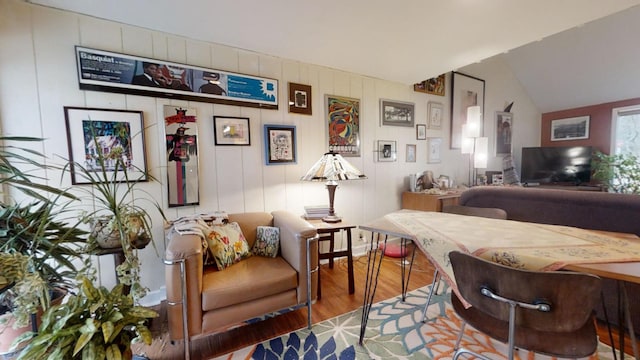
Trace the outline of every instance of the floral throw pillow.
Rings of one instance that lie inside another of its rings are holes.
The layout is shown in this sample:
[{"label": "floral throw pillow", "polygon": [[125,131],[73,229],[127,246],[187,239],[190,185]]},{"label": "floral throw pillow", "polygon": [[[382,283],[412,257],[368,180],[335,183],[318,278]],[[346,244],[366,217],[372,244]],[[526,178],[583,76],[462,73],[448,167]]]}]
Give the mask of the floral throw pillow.
[{"label": "floral throw pillow", "polygon": [[218,270],[223,270],[232,265],[251,255],[247,242],[239,226],[235,221],[228,224],[220,226],[212,226],[211,231],[207,237],[208,248],[216,263]]},{"label": "floral throw pillow", "polygon": [[255,255],[269,257],[275,257],[278,255],[279,247],[279,228],[275,227],[263,226],[258,226],[257,231],[256,240],[252,249],[252,253]]}]

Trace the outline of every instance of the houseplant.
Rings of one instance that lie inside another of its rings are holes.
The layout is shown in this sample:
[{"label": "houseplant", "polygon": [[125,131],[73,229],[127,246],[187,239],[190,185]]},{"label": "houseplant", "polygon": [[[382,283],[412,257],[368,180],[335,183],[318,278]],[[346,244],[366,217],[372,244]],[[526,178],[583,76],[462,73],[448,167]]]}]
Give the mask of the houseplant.
[{"label": "houseplant", "polygon": [[593,175],[594,179],[599,180],[609,191],[619,193],[640,194],[640,159],[635,155],[628,153],[608,155],[601,152],[594,152],[593,164],[594,170]]}]

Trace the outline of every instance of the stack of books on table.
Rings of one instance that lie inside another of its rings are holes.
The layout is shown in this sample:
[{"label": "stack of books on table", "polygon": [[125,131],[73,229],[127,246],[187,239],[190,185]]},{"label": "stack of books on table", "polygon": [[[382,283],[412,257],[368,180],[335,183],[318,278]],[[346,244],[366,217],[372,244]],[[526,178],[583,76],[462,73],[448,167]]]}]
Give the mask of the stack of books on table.
[{"label": "stack of books on table", "polygon": [[329,206],[327,205],[315,205],[311,206],[306,206],[304,207],[305,211],[304,215],[305,219],[321,219],[324,217],[328,216],[329,212]]}]

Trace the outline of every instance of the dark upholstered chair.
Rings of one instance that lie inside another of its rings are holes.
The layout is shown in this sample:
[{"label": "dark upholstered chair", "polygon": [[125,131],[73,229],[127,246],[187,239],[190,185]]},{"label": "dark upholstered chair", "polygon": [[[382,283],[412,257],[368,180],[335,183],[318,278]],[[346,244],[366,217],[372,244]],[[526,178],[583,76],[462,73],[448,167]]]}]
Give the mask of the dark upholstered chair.
[{"label": "dark upholstered chair", "polygon": [[595,325],[594,309],[598,302],[601,288],[601,278],[588,274],[560,271],[545,272],[521,270],[485,260],[466,253],[455,251],[449,254],[459,293],[471,307],[466,308],[454,293],[451,299],[455,311],[464,321],[456,345],[455,360],[462,354],[472,354],[484,359],[482,355],[458,346],[464,331],[464,325],[468,323],[478,330],[497,340],[508,343],[508,359],[513,359],[514,349],[519,348],[551,356],[566,358],[585,357],[595,353],[598,343]]}]

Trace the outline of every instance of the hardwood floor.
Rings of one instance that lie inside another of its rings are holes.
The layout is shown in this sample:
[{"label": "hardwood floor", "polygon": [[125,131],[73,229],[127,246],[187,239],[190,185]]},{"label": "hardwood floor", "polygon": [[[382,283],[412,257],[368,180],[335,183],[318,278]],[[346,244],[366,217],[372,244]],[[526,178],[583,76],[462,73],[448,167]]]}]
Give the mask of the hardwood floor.
[{"label": "hardwood floor", "polygon": [[[305,327],[307,323],[307,309],[302,309],[222,333],[209,335],[192,341],[191,360],[207,359],[240,349],[248,345],[266,340]],[[312,310],[313,323],[319,322],[356,309],[362,306],[363,295],[367,266],[367,256],[354,259],[355,294],[348,295],[348,287],[346,259],[337,259],[332,270],[326,265],[322,265],[322,298],[313,305]],[[162,305],[157,309],[161,315],[152,324],[152,330],[156,336],[151,346],[134,345],[135,354],[145,353],[150,360],[183,359],[183,342],[172,344],[166,340],[166,309]],[[386,257],[383,260],[374,303],[396,296],[401,293],[401,259]],[[416,251],[416,256],[409,284],[409,291],[431,284],[434,270],[430,263],[420,251]],[[604,326],[599,324],[598,332],[602,342],[609,343],[609,337]],[[625,345],[625,351],[629,354],[633,354],[628,336]],[[618,334],[614,332],[614,343],[618,345]]]}]

